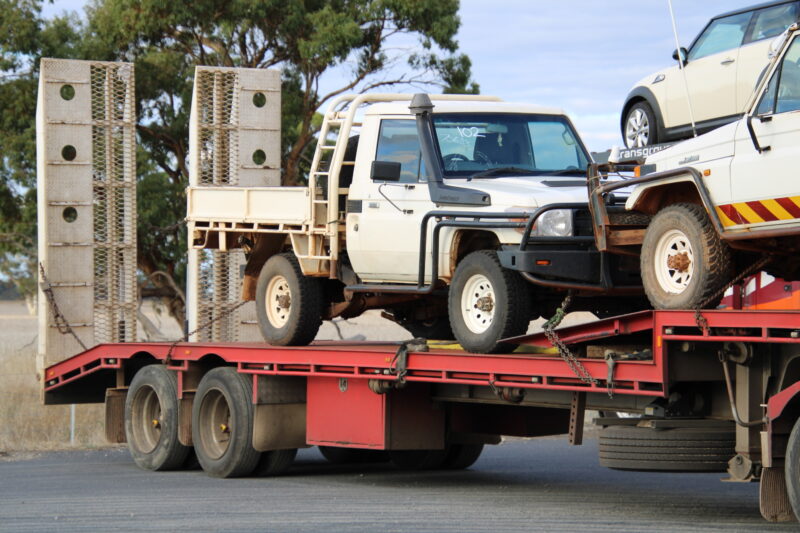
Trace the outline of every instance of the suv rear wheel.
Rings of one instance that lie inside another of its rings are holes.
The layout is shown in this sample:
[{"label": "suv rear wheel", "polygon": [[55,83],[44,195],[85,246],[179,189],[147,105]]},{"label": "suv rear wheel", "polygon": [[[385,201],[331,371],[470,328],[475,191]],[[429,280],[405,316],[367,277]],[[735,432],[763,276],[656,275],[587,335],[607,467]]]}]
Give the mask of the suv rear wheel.
[{"label": "suv rear wheel", "polygon": [[658,125],[653,111],[650,105],[645,102],[636,102],[627,112],[625,116],[623,134],[627,148],[636,148],[654,145],[658,142]]}]

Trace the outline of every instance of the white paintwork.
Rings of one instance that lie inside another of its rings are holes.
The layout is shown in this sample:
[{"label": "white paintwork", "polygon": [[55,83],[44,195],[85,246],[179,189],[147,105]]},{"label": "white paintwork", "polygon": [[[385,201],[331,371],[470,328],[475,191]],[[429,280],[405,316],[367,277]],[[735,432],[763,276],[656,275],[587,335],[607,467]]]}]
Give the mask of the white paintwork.
[{"label": "white paintwork", "polygon": [[461,297],[461,308],[462,316],[466,325],[470,331],[476,334],[482,334],[491,327],[495,313],[496,296],[492,285],[488,278],[482,274],[475,274],[466,281]]},{"label": "white paintwork", "polygon": [[187,221],[191,222],[202,221],[212,223],[242,222],[264,224],[290,224],[297,225],[308,224],[310,220],[310,210],[307,187],[188,187],[187,192]]},{"label": "white paintwork", "polygon": [[[685,234],[681,230],[673,229],[663,234],[656,245],[653,259],[656,278],[662,290],[671,294],[681,294],[689,285],[694,272],[694,256],[691,243]],[[680,270],[670,267],[668,263],[670,258],[685,254],[688,264],[686,270]]]}]

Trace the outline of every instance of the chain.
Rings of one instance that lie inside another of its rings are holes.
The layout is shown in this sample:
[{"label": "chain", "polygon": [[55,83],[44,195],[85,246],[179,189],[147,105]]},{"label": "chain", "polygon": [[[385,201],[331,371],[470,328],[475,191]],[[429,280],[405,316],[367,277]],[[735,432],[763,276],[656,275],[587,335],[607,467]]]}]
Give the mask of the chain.
[{"label": "chain", "polygon": [[164,364],[168,366],[171,362],[171,358],[175,347],[181,342],[186,342],[193,335],[209,327],[220,320],[228,316],[241,307],[245,305],[249,301],[242,301],[222,312],[215,317],[187,333],[183,337],[172,342],[165,357]]},{"label": "chain", "polygon": [[597,385],[598,379],[594,378],[563,342],[554,330],[561,322],[566,314],[572,298],[572,294],[568,293],[561,305],[556,311],[554,315],[542,326],[545,335],[549,341],[558,351],[559,355],[581,382]]},{"label": "chain", "polygon": [[729,283],[721,288],[695,307],[695,320],[702,332],[708,329],[708,323],[705,317],[702,315],[701,310],[712,302],[718,300],[729,288],[738,284],[747,277],[758,271],[766,265],[773,257],[766,255],[749,266],[732,279]]},{"label": "chain", "polygon": [[87,346],[82,342],[73,329],[60,310],[56,301],[51,285],[46,276],[43,264],[39,263],[40,276],[42,280],[41,284],[41,289],[47,299],[53,314],[55,325],[60,334],[69,334],[74,338],[84,351],[88,350]]}]

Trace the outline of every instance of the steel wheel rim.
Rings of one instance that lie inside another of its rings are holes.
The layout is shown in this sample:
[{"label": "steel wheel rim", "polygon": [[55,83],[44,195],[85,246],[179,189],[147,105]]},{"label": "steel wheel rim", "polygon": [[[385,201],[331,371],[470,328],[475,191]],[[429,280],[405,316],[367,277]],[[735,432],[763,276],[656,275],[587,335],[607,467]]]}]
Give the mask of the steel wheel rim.
[{"label": "steel wheel rim", "polygon": [[228,449],[232,430],[231,423],[231,412],[226,396],[218,389],[211,389],[204,395],[200,408],[199,419],[200,429],[199,433],[203,449],[210,458],[216,460],[223,456]]},{"label": "steel wheel rim", "polygon": [[287,279],[279,275],[270,279],[266,291],[265,304],[268,320],[274,327],[279,328],[285,326],[289,319],[291,308],[291,293]]},{"label": "steel wheel rim", "polygon": [[632,111],[629,115],[626,124],[626,140],[629,148],[643,147],[648,145],[650,125],[646,114],[642,109],[638,108]]},{"label": "steel wheel rim", "polygon": [[[687,236],[680,230],[674,229],[665,233],[659,238],[654,256],[656,278],[663,291],[672,294],[680,294],[685,291],[693,279],[694,265],[693,249]],[[678,269],[670,266],[670,259],[685,253],[689,265],[684,269]]]},{"label": "steel wheel rim", "polygon": [[160,401],[155,390],[149,386],[142,386],[135,394],[132,406],[132,439],[137,449],[144,453],[151,453],[157,446],[161,438],[162,428],[162,411]]},{"label": "steel wheel rim", "polygon": [[488,278],[482,274],[475,274],[469,278],[465,284],[461,297],[461,302],[462,316],[467,327],[472,333],[481,334],[488,330],[492,324],[495,313],[496,303],[495,293],[492,285]]}]

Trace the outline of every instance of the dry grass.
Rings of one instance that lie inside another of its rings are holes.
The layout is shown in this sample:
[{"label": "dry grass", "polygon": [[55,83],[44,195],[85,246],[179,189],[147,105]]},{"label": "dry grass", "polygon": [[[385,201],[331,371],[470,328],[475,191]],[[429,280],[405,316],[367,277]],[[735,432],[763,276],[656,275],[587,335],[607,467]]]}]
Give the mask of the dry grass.
[{"label": "dry grass", "polygon": [[27,450],[48,450],[71,447],[93,447],[105,445],[103,426],[103,405],[76,405],[75,441],[70,445],[70,406],[43,406],[41,400],[41,387],[36,376],[36,318],[29,315],[23,302],[4,302],[0,303],[0,452]]}]

